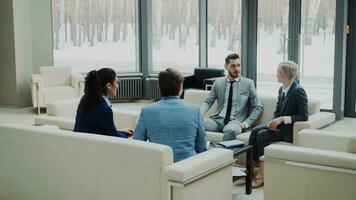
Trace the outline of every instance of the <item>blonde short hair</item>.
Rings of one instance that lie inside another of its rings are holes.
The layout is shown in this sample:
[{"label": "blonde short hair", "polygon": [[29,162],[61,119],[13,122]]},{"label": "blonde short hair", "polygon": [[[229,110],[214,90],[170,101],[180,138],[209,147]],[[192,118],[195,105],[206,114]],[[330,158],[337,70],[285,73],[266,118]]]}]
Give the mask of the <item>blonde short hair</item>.
[{"label": "blonde short hair", "polygon": [[284,62],[279,63],[277,70],[285,76],[290,80],[294,80],[297,76],[298,75],[299,67],[295,62],[289,60]]}]

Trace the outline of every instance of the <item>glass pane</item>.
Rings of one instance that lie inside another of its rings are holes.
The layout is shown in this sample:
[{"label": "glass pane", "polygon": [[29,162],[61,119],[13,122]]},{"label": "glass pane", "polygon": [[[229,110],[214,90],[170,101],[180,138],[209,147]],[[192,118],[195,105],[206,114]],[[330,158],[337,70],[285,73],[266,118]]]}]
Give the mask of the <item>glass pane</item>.
[{"label": "glass pane", "polygon": [[275,74],[278,64],[282,61],[288,59],[288,47],[287,47],[289,11],[289,0],[258,0],[258,24],[257,53],[257,89],[260,94],[271,94],[277,97],[278,89],[281,85],[281,84],[277,82]]},{"label": "glass pane", "polygon": [[326,109],[332,109],[333,91],[334,61],[335,31],[335,22],[336,0],[302,0],[302,23],[301,32],[300,63],[301,68],[300,73],[300,80],[307,92],[309,98],[321,100],[321,108]]},{"label": "glass pane", "polygon": [[224,60],[227,55],[231,53],[239,53],[240,55],[241,43],[241,0],[209,0],[208,3],[208,67],[217,67],[224,68]]},{"label": "glass pane", "polygon": [[54,65],[59,66],[69,66],[78,71],[87,71],[104,67],[110,67],[120,72],[135,72],[139,71],[137,65],[137,47],[136,0],[99,0],[88,0],[84,1],[74,0],[52,0],[53,40]]},{"label": "glass pane", "polygon": [[156,72],[160,71],[168,67],[173,67],[182,72],[192,73],[195,67],[199,67],[199,0],[152,0],[153,18],[153,71]]}]

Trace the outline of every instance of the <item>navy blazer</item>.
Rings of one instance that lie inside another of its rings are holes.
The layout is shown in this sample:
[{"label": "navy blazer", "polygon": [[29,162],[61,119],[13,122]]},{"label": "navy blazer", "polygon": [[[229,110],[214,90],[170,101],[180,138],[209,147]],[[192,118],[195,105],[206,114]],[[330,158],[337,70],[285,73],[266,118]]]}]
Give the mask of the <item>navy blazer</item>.
[{"label": "navy blazer", "polygon": [[113,113],[111,108],[102,97],[100,103],[94,106],[88,110],[84,111],[83,96],[78,106],[75,123],[74,130],[76,132],[81,132],[97,134],[105,135],[110,136],[115,136],[127,138],[127,134],[125,132],[119,131],[116,129],[113,118]]},{"label": "navy blazer", "polygon": [[283,87],[280,87],[278,94],[278,100],[275,112],[274,111],[273,119],[282,116],[291,116],[291,124],[282,124],[277,127],[280,131],[284,140],[288,142],[293,142],[293,124],[297,121],[308,121],[308,100],[307,95],[305,91],[301,85],[294,81],[290,87],[285,98],[282,95]]}]

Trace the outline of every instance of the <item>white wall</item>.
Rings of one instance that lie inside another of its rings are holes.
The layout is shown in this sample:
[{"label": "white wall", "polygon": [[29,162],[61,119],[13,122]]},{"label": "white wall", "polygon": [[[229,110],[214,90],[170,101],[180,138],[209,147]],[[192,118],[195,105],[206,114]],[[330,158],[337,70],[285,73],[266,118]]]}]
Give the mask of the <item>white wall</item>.
[{"label": "white wall", "polygon": [[[0,32],[0,58],[5,58],[4,63],[0,61],[0,104],[19,107],[27,106],[31,106],[31,91],[30,93],[31,75],[39,72],[39,66],[48,66],[53,64],[52,47],[51,7],[51,0],[0,0],[0,23],[1,27],[6,27],[6,32]],[[5,43],[4,47],[1,45]]]},{"label": "white wall", "polygon": [[0,0],[0,25],[1,29],[0,34],[0,104],[11,105],[17,101],[17,87],[16,80],[15,57],[14,32],[14,31],[12,1],[13,0]]}]

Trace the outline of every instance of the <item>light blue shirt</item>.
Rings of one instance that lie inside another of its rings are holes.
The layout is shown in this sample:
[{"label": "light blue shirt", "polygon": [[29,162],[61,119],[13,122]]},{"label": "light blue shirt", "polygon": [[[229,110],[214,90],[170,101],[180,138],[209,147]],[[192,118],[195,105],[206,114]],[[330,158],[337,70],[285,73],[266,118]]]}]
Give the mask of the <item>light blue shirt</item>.
[{"label": "light blue shirt", "polygon": [[110,101],[107,96],[103,95],[102,96],[103,98],[107,104],[111,109],[112,105]]},{"label": "light blue shirt", "polygon": [[174,162],[176,162],[189,157],[206,150],[206,145],[207,141],[204,126],[204,122],[198,107],[184,101],[178,96],[170,96],[168,97],[162,97],[160,101],[143,108],[133,136],[134,139],[146,141],[147,139],[151,142],[170,146],[172,148],[174,156]]}]

